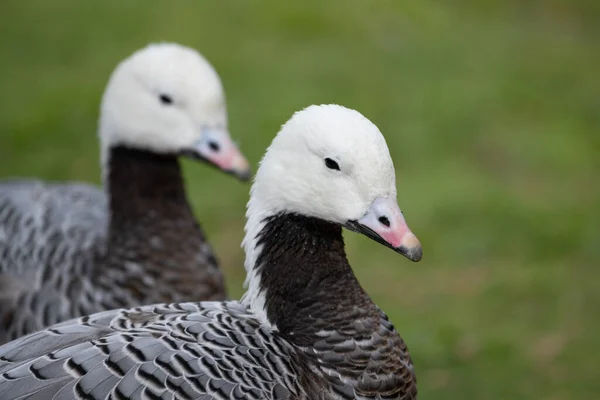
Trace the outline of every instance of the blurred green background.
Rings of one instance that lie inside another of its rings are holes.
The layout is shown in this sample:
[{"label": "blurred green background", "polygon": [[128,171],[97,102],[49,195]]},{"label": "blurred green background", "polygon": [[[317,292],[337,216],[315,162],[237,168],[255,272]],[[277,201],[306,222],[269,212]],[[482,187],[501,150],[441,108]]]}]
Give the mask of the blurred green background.
[{"label": "blurred green background", "polygon": [[[600,186],[598,181],[600,146],[600,2],[559,0],[519,1],[273,1],[253,2],[231,1],[33,1],[3,0],[0,6],[0,176],[26,176],[101,182],[96,129],[99,101],[110,72],[121,59],[152,41],[174,41],[199,49],[219,71],[226,89],[231,131],[252,163],[256,164],[280,126],[294,111],[314,103],[339,103],[358,110],[375,122],[386,136],[397,169],[399,200],[411,227],[423,242],[424,260],[416,265],[363,237],[347,233],[347,247],[357,275],[368,292],[390,316],[411,348],[423,399],[597,399],[600,388],[600,242]],[[237,297],[243,292],[243,251],[239,248],[249,187],[205,166],[185,161],[189,194],[226,270],[230,292]]]}]

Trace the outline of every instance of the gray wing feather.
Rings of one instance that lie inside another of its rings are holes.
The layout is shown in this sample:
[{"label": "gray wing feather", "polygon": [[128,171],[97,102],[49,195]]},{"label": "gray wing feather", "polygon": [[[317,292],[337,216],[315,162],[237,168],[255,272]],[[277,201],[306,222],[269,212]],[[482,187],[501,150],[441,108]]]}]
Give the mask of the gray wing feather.
[{"label": "gray wing feather", "polygon": [[[87,273],[92,266],[92,253],[101,252],[105,245],[107,222],[107,202],[105,194],[94,186],[83,184],[49,184],[38,181],[13,180],[3,182],[0,187],[0,318],[4,326],[0,327],[0,343],[12,338],[20,336],[26,331],[34,331],[62,319],[57,315],[69,300],[58,293],[68,293],[69,276],[80,276]],[[50,282],[54,285],[46,285],[51,290],[44,290],[42,285]]]},{"label": "gray wing feather", "polygon": [[156,305],[124,310],[107,311],[56,325],[43,331],[26,336],[0,347],[0,398],[15,398],[32,395],[42,398],[81,398],[98,399],[110,398],[221,399],[283,399],[303,397],[297,381],[298,371],[294,352],[260,323],[241,304],[234,302],[207,302]]},{"label": "gray wing feather", "polygon": [[[47,184],[40,181],[10,181],[0,185],[0,244],[3,256],[0,260],[0,272],[27,277],[39,277],[48,262],[47,258],[57,257],[55,253],[45,255],[42,249],[47,249],[49,244],[54,244],[59,238],[64,244],[64,248],[58,251],[76,251],[80,249],[89,249],[97,244],[98,239],[106,236],[107,212],[107,202],[105,194],[99,189],[93,186],[84,184]],[[5,250],[9,245],[15,254]]]}]

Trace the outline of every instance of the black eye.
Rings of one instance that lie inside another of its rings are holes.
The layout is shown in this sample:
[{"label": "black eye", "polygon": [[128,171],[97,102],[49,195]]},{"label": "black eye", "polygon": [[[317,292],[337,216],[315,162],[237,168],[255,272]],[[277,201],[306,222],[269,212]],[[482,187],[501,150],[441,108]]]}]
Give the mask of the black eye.
[{"label": "black eye", "polygon": [[210,149],[215,152],[218,152],[220,150],[220,146],[217,142],[211,141],[210,140],[209,145]]},{"label": "black eye", "polygon": [[340,170],[338,163],[330,158],[325,158],[325,164],[329,169]]},{"label": "black eye", "polygon": [[382,216],[378,219],[380,223],[387,227],[390,227],[390,222],[388,218],[384,216]]},{"label": "black eye", "polygon": [[163,104],[168,105],[172,104],[173,103],[173,99],[168,95],[164,94],[160,94],[159,97],[160,100]]}]

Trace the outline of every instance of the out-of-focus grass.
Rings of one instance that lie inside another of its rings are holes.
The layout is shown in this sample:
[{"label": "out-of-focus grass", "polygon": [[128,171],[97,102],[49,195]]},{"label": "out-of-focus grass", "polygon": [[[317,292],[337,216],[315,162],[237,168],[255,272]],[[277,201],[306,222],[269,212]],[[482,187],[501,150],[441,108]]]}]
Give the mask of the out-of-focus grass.
[{"label": "out-of-focus grass", "polygon": [[[150,41],[176,41],[199,49],[217,67],[227,89],[231,130],[252,162],[257,162],[279,127],[294,111],[313,103],[335,102],[360,110],[384,131],[397,168],[399,199],[411,226],[424,244],[424,261],[414,265],[363,237],[347,234],[347,248],[360,281],[393,320],[412,350],[423,398],[448,399],[595,399],[599,391],[600,279],[600,189],[598,174],[600,111],[600,8],[597,1],[464,1],[376,2],[346,1],[184,2],[112,1],[96,2],[3,0],[0,10],[0,175],[99,182],[98,147],[95,134],[99,100],[109,74],[119,60]],[[190,197],[220,255],[232,294],[241,295],[243,277],[241,242],[244,210],[249,187],[203,166],[185,162]]]}]

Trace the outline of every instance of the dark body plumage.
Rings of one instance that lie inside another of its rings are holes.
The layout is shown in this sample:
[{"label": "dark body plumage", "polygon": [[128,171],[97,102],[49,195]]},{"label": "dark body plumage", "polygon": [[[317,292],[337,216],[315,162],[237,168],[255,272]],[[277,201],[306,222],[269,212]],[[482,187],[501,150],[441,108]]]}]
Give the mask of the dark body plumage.
[{"label": "dark body plumage", "polygon": [[222,276],[212,250],[187,201],[179,164],[176,155],[163,155],[118,146],[110,149],[105,180],[107,193],[86,184],[52,184],[35,181],[10,181],[0,185],[0,344],[64,320],[105,310],[162,302],[173,302],[197,300],[224,300],[226,296]]},{"label": "dark body plumage", "polygon": [[266,310],[270,323],[262,322],[242,304],[235,302],[216,302],[165,304],[105,312],[67,322],[0,347],[0,398],[71,399],[324,399],[416,399],[416,381],[411,360],[404,343],[386,316],[371,300],[358,283],[347,261],[340,227],[318,219],[289,214],[279,214],[267,219],[258,237],[257,246],[262,246],[257,267],[266,300]]}]

